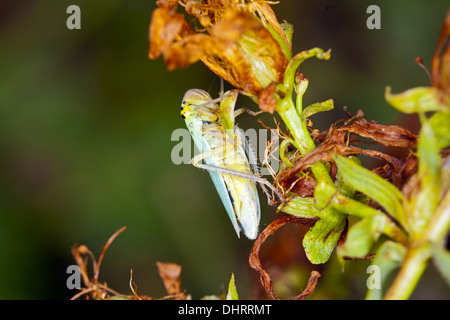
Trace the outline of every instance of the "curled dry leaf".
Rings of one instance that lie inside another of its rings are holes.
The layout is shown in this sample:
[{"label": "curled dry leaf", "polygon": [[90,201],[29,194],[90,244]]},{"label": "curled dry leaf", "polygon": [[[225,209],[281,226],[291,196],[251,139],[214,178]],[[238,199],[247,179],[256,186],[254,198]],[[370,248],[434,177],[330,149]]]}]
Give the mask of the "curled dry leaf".
[{"label": "curled dry leaf", "polygon": [[269,112],[269,113],[273,114],[276,108],[277,104],[276,97],[275,99],[276,87],[276,82],[272,82],[272,83],[262,90],[260,92],[258,97],[258,101],[260,109],[265,112]]},{"label": "curled dry leaf", "polygon": [[347,155],[357,155],[359,154],[384,160],[387,164],[373,170],[392,182],[395,186],[400,187],[406,178],[403,173],[405,169],[413,171],[410,166],[415,163],[411,161],[401,160],[389,154],[376,150],[368,149],[364,149],[348,144],[351,142],[358,142],[352,134],[371,139],[375,142],[387,147],[412,148],[416,146],[417,140],[417,136],[406,129],[399,126],[391,125],[383,125],[364,120],[362,111],[358,111],[357,115],[349,120],[338,126],[339,121],[333,125],[330,129],[317,136],[320,143],[315,149],[297,160],[291,168],[286,168],[280,171],[277,177],[278,182],[285,187],[297,179],[296,175],[303,171],[316,162],[321,161],[331,161],[334,154]]},{"label": "curled dry leaf", "polygon": [[[279,228],[288,223],[299,223],[310,226],[313,225],[316,220],[312,219],[297,218],[290,215],[284,215],[271,223],[263,230],[255,241],[249,258],[249,265],[260,274],[260,280],[269,298],[273,300],[280,300],[274,293],[272,280],[270,275],[262,266],[259,256],[259,252],[262,245],[270,235],[274,234]],[[313,294],[319,277],[320,277],[320,273],[316,271],[312,271],[306,288],[298,295],[289,299],[292,300],[303,300]]]},{"label": "curled dry leaf", "polygon": [[314,193],[314,190],[317,184],[315,180],[311,175],[307,174],[299,178],[295,177],[290,177],[280,180],[280,185],[287,190],[296,194],[303,198],[312,197]]}]

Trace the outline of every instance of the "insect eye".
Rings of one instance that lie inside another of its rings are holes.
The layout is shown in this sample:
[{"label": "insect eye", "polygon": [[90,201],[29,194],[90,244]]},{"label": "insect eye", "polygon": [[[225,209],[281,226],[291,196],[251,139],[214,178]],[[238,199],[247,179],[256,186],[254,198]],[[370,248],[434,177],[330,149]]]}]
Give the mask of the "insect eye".
[{"label": "insect eye", "polygon": [[181,106],[181,116],[183,119],[187,119],[186,118],[185,112],[187,111],[186,108],[186,107],[190,105],[190,103],[189,103],[185,100],[183,100]]}]

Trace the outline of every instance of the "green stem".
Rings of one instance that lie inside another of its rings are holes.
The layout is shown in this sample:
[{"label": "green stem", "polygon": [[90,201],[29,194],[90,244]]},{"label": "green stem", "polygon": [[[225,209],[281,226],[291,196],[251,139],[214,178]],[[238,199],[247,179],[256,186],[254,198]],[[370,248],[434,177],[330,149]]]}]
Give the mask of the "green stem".
[{"label": "green stem", "polygon": [[310,58],[314,56],[319,59],[328,60],[330,57],[330,50],[325,52],[320,48],[314,48],[309,50],[301,52],[294,56],[290,61],[285,71],[284,78],[284,82],[282,85],[284,93],[292,93],[295,85],[295,77],[297,70],[301,63]]},{"label": "green stem", "polygon": [[376,230],[381,232],[388,236],[392,239],[404,245],[407,245],[408,241],[407,235],[387,216],[383,213],[376,209],[369,206],[358,201],[348,197],[340,193],[336,193],[331,202],[332,207],[339,212],[345,213],[363,219],[371,216],[378,218],[380,229]]},{"label": "green stem", "polygon": [[[292,58],[292,54],[290,45],[286,42],[287,38],[286,39],[279,34],[273,27],[268,24],[265,24],[266,29],[270,32],[271,36],[275,39],[283,52],[287,60],[290,61]],[[259,18],[258,20],[260,20],[262,24],[262,22]]]},{"label": "green stem", "polygon": [[306,125],[299,116],[296,110],[293,102],[291,96],[288,96],[278,101],[277,107],[277,111],[280,115],[290,132],[293,138],[294,145],[303,155],[311,151],[316,147],[307,129]]},{"label": "green stem", "polygon": [[[291,59],[285,71],[283,83],[277,85],[278,98],[277,99],[277,110],[293,137],[294,146],[303,154],[310,152],[316,147],[307,129],[306,122],[302,120],[300,113],[301,109],[297,110],[293,102],[292,98],[295,85],[295,78],[297,70],[301,63],[314,56],[319,59],[329,59],[330,55],[330,51],[325,52],[319,48],[313,48],[313,49],[299,53]],[[327,181],[325,183],[334,184],[326,168],[322,162],[318,162],[312,165],[311,170],[318,181]],[[307,81],[299,86],[300,91],[306,90],[307,86]],[[301,104],[301,98],[297,97],[297,102]],[[301,96],[304,92],[298,92]]]},{"label": "green stem", "polygon": [[426,242],[419,245],[413,245],[408,249],[403,265],[398,274],[394,282],[383,299],[390,300],[404,300],[408,299],[414,290],[424,271],[427,265],[427,262],[431,255],[430,247],[428,243]]},{"label": "green stem", "polygon": [[[292,95],[289,95],[277,101],[277,111],[289,130],[293,138],[293,144],[303,155],[313,150],[316,146],[309,133],[305,122],[299,116],[292,100]],[[332,180],[325,166],[322,162],[317,162],[312,165],[311,170],[318,181],[326,180],[326,182],[334,185]]]},{"label": "green stem", "polygon": [[384,299],[408,299],[414,290],[427,265],[427,261],[431,257],[430,242],[433,243],[440,244],[445,237],[450,227],[450,191],[447,191],[431,220],[421,239],[418,239],[413,242],[408,249],[403,265],[398,274],[394,282],[387,293]]},{"label": "green stem", "polygon": [[445,194],[440,203],[429,223],[427,228],[425,232],[425,238],[434,243],[439,244],[445,237],[450,227],[450,189]]}]

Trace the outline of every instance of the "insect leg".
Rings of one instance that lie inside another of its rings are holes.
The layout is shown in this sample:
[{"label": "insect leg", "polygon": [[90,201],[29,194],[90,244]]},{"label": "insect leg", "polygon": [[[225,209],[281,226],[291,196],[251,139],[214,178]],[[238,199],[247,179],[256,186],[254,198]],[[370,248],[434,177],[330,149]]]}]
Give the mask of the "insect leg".
[{"label": "insect leg", "polygon": [[[236,131],[239,138],[242,143],[243,146],[245,151],[248,156],[249,162],[256,176],[261,177],[261,175],[257,164],[256,157],[250,145],[237,126],[236,127]],[[260,184],[261,187],[268,200],[268,203],[271,204],[272,200],[271,196],[268,192],[264,184]],[[243,109],[238,109],[241,110]]]},{"label": "insect leg", "polygon": [[194,163],[191,161],[192,164],[197,167],[202,169],[214,171],[219,173],[232,175],[235,176],[254,181],[267,186],[273,191],[275,192],[280,199],[284,202],[285,200],[284,198],[278,191],[270,182],[265,179],[252,174],[245,173],[228,169],[224,168],[207,165],[206,164]]},{"label": "insect leg", "polygon": [[256,116],[264,112],[262,111],[260,111],[256,112],[251,110],[244,107],[238,108],[240,109],[235,110],[234,115],[236,117],[245,112],[250,115],[252,116]]},{"label": "insect leg", "polygon": [[[261,176],[257,163],[255,154],[252,149],[250,145],[243,135],[241,131],[237,128],[236,127],[236,131],[239,138],[242,143],[243,146],[245,151],[248,156],[249,161],[256,176],[262,179]],[[282,202],[286,201],[285,200],[281,195],[276,188],[265,179],[263,180],[267,183],[262,183],[256,180],[255,181],[260,183],[260,185],[268,200],[268,203],[271,204],[272,202],[272,196],[270,195],[265,187],[265,185],[267,185],[275,192]]]},{"label": "insect leg", "polygon": [[228,174],[246,179],[257,182],[268,187],[279,197],[282,202],[286,202],[284,198],[279,192],[270,182],[263,178],[255,175],[223,168],[200,163],[200,161],[213,155],[217,153],[217,150],[212,150],[200,154],[191,159],[190,163],[196,167],[203,169],[212,171],[224,174]]}]

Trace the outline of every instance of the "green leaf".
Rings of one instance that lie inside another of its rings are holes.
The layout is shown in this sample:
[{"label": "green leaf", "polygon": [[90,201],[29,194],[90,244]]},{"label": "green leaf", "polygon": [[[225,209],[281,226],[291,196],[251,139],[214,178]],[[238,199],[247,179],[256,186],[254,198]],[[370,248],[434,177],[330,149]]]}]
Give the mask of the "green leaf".
[{"label": "green leaf", "polygon": [[304,218],[312,218],[321,217],[321,213],[316,207],[314,202],[314,198],[310,197],[304,197],[306,198],[298,197],[293,197],[286,204],[282,205],[277,209],[286,213],[297,217]]},{"label": "green leaf", "polygon": [[[238,96],[238,90],[231,90],[226,92],[223,96],[223,100],[221,100],[220,105],[220,114],[221,120],[225,130],[228,132],[234,132],[235,117],[234,114],[235,110],[235,106]],[[233,138],[235,137],[230,137]]]},{"label": "green leaf", "polygon": [[321,180],[323,181],[319,181],[314,190],[314,198],[316,206],[319,210],[323,210],[324,209],[329,205],[333,198],[337,193],[337,189],[335,185],[331,184],[327,181],[325,180]]},{"label": "green leaf", "polygon": [[379,248],[373,261],[372,262],[372,266],[378,267],[380,272],[379,274],[380,278],[379,280],[380,288],[368,288],[366,296],[366,300],[378,300],[382,298],[383,294],[383,288],[387,288],[387,284],[390,275],[396,268],[400,267],[403,261],[406,252],[406,248],[402,245],[392,241],[385,241]]},{"label": "green leaf", "polygon": [[398,94],[391,94],[391,88],[387,87],[385,91],[385,98],[394,108],[405,113],[415,113],[431,111],[444,110],[445,106],[441,105],[439,102],[439,95],[437,89],[430,87],[418,87],[410,89]]},{"label": "green leaf", "polygon": [[343,176],[346,182],[355,189],[365,194],[377,202],[393,217],[405,227],[407,223],[404,210],[404,205],[406,201],[402,193],[395,186],[369,170],[359,165],[353,161],[345,157],[336,154],[333,158],[340,172]]},{"label": "green leaf", "polygon": [[289,44],[292,49],[292,41],[294,30],[294,26],[291,24],[285,21],[282,23],[280,23],[280,25],[282,28],[285,34]]},{"label": "green leaf", "polygon": [[226,300],[239,300],[239,298],[236,286],[235,284],[235,280],[234,273],[232,273],[229,283],[227,297],[226,295]]},{"label": "green leaf", "polygon": [[430,175],[430,179],[439,179],[439,174],[441,165],[440,154],[440,149],[437,143],[435,132],[429,121],[424,121],[419,135],[419,139],[417,149],[418,149],[419,167],[419,172],[422,176],[426,175]]},{"label": "green leaf", "polygon": [[314,198],[310,197],[305,198],[299,197],[294,197],[285,205],[279,207],[279,210],[297,217],[304,218],[319,218],[314,225],[305,235],[303,241],[303,246],[308,259],[312,264],[321,264],[328,261],[333,250],[337,243],[346,224],[346,214],[342,214],[336,211],[331,206],[320,211],[316,207]]},{"label": "green leaf", "polygon": [[306,119],[317,113],[332,110],[334,107],[334,103],[332,99],[330,99],[323,102],[315,103],[305,108],[302,113],[302,117],[303,121],[306,121]]},{"label": "green leaf", "polygon": [[330,206],[339,212],[351,215],[363,219],[370,217],[373,219],[372,228],[378,233],[382,233],[388,236],[394,240],[401,243],[407,243],[408,239],[407,235],[397,225],[392,219],[380,211],[356,200],[345,196],[341,194],[337,194],[332,200]]},{"label": "green leaf", "polygon": [[377,216],[370,216],[359,221],[350,227],[346,240],[343,246],[339,250],[339,255],[347,257],[360,258],[365,256],[369,254],[373,246],[378,239],[380,234],[378,229],[378,225]]},{"label": "green leaf", "polygon": [[436,112],[430,117],[429,122],[434,132],[435,137],[438,148],[442,149],[450,146],[450,112]]},{"label": "green leaf", "polygon": [[322,264],[328,261],[334,248],[336,245],[345,227],[346,223],[347,215],[341,214],[330,208],[325,208],[321,214],[324,218],[319,219],[315,224],[305,235],[303,241],[303,246],[308,259],[312,264]]},{"label": "green leaf", "polygon": [[[339,170],[338,170],[336,174],[336,185],[339,191],[339,192],[348,197],[353,198],[355,193],[355,191],[353,187],[346,182],[345,178]],[[359,165],[361,165],[361,162],[358,157],[354,156],[350,156],[348,159],[352,160],[354,162]]]},{"label": "green leaf", "polygon": [[214,295],[205,295],[207,296],[203,296],[200,300],[222,300],[221,297]]},{"label": "green leaf", "polygon": [[440,151],[435,138],[434,132],[428,120],[422,122],[422,127],[419,136],[417,151],[417,155],[419,160],[419,165],[418,174],[420,181],[420,189],[418,193],[411,195],[410,204],[411,209],[409,211],[410,224],[415,233],[421,234],[426,227],[432,215],[435,211],[440,201],[441,162]]},{"label": "green leaf", "polygon": [[438,270],[444,278],[449,286],[450,286],[450,252],[446,250],[440,246],[433,244],[432,243],[431,248],[432,254],[434,262]]},{"label": "green leaf", "polygon": [[345,213],[362,219],[371,216],[382,214],[382,212],[372,207],[367,204],[363,203],[351,198],[347,197],[342,194],[338,193],[333,198],[329,204],[336,210],[342,213]]},{"label": "green leaf", "polygon": [[[285,22],[280,25],[282,28],[285,34],[288,41],[288,44],[284,39],[270,24],[266,23],[264,24],[265,28],[269,31],[272,37],[276,40],[288,61],[292,58],[292,54],[291,50],[292,44],[292,40],[294,29],[293,25],[292,25],[287,22]],[[257,18],[257,19],[261,21],[261,20]]]}]

